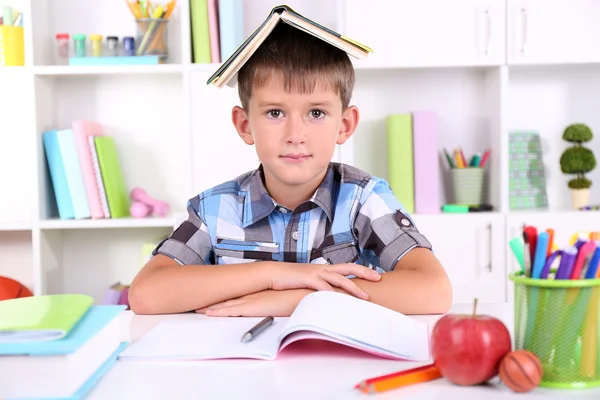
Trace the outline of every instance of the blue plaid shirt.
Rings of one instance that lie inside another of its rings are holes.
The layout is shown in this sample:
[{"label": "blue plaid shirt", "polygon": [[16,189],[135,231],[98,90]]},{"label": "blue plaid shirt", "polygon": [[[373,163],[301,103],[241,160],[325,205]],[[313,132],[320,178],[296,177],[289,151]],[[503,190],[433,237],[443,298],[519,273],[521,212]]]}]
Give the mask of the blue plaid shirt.
[{"label": "blue plaid shirt", "polygon": [[157,246],[152,254],[162,254],[174,259],[183,265],[243,263],[268,260],[299,263],[358,263],[381,272],[391,271],[402,256],[415,247],[431,248],[429,241],[417,230],[412,219],[405,211],[386,181],[344,164],[331,163],[324,179],[310,200],[302,203],[294,211],[277,204],[270,196],[264,185],[262,166],[254,170],[199,194],[188,201],[188,218]]}]

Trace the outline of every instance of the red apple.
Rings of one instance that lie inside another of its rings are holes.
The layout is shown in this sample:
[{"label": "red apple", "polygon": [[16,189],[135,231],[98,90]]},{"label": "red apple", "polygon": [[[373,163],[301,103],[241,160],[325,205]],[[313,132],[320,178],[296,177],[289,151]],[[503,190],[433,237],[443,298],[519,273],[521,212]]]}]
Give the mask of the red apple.
[{"label": "red apple", "polygon": [[495,317],[476,314],[477,299],[475,299],[472,315],[464,314],[448,314],[439,319],[432,332],[432,353],[433,359],[442,376],[454,383],[460,385],[476,385],[486,382],[498,374],[499,366],[504,356],[511,351],[511,341],[510,334],[504,323]]}]

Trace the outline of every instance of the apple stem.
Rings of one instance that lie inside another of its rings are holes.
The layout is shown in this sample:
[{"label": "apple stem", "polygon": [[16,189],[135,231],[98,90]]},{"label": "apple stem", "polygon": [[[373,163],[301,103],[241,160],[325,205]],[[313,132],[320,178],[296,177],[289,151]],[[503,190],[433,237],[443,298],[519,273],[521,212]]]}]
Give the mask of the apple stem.
[{"label": "apple stem", "polygon": [[477,316],[476,315],[476,309],[478,300],[476,297],[474,300],[473,313],[473,317]]}]

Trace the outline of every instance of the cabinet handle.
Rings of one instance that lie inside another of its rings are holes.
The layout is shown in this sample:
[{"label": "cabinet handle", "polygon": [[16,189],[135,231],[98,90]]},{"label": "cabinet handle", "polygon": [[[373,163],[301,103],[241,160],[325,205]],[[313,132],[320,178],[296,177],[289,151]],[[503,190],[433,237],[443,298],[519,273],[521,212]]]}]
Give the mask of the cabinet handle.
[{"label": "cabinet handle", "polygon": [[487,39],[485,49],[485,54],[489,56],[491,52],[491,44],[492,30],[492,26],[491,13],[489,9],[485,10],[486,17],[487,35]]},{"label": "cabinet handle", "polygon": [[487,226],[488,234],[488,252],[489,256],[488,261],[487,268],[489,272],[492,272],[492,259],[493,255],[492,253],[493,249],[492,242],[493,237],[492,236],[492,225],[490,222]]},{"label": "cabinet handle", "polygon": [[521,50],[521,54],[524,55],[526,51],[527,42],[528,20],[527,12],[524,6],[521,10],[522,18],[522,39]]}]

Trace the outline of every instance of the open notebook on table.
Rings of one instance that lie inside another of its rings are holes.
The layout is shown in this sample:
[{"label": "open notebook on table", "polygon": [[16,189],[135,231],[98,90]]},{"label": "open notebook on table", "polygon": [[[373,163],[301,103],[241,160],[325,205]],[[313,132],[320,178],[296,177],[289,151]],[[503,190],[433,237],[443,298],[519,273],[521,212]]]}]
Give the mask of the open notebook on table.
[{"label": "open notebook on table", "polygon": [[263,318],[228,318],[199,315],[194,319],[171,320],[160,323],[121,353],[119,359],[124,360],[149,359],[190,360],[240,358],[275,360],[280,351],[293,342],[308,339],[319,339],[338,343],[386,358],[415,361],[426,361],[430,359],[428,326],[402,314],[378,305],[341,293],[321,291],[309,294],[302,300],[289,318],[275,318],[274,323],[254,339],[245,343],[241,342],[241,336]]}]

